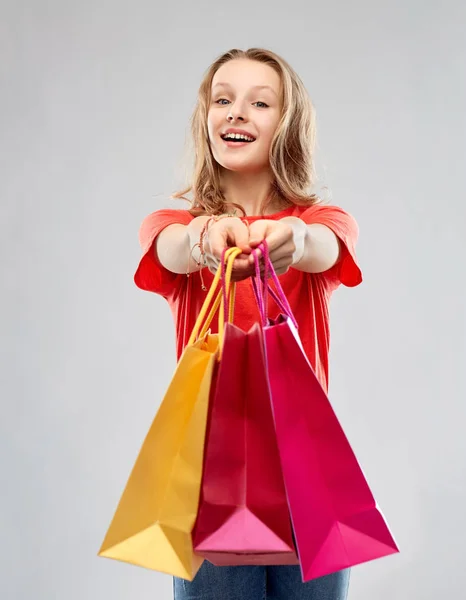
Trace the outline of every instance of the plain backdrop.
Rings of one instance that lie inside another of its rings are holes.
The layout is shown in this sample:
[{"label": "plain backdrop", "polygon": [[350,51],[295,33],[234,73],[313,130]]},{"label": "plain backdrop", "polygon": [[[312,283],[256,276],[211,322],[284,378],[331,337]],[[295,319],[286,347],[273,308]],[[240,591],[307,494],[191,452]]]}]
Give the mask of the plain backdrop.
[{"label": "plain backdrop", "polygon": [[168,196],[184,182],[181,162],[188,124],[201,76],[216,56],[233,47],[263,46],[278,52],[293,65],[304,81],[317,109],[319,185],[329,186],[333,202],[352,213],[361,225],[358,252],[365,282],[356,289],[339,288],[332,299],[331,399],[401,549],[401,554],[353,568],[349,600],[433,600],[462,597],[466,527],[465,344],[465,263],[466,6],[461,0],[438,2],[422,0],[361,1],[209,2],[2,0],[0,17],[1,393],[0,596],[6,600],[170,600],[172,581],[168,576],[96,556],[141,444],[175,367],[174,325],[164,299],[137,289],[132,278],[139,258],[138,229],[146,214],[166,206],[186,206]]}]

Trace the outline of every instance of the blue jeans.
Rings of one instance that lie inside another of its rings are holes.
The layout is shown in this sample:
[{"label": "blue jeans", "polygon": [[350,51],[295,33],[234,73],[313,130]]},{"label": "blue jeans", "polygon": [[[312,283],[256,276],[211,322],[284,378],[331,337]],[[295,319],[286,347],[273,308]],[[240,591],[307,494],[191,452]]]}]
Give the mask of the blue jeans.
[{"label": "blue jeans", "polygon": [[346,600],[349,582],[350,569],[344,570],[303,583],[299,566],[256,566],[216,567],[206,560],[192,582],[176,578],[174,580],[174,600]]}]

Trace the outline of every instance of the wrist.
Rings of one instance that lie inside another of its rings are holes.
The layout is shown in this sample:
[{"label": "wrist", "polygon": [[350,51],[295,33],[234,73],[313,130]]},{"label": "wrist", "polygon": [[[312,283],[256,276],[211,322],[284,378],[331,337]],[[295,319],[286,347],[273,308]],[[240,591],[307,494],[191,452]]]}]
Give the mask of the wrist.
[{"label": "wrist", "polygon": [[187,230],[189,246],[190,248],[196,244],[200,242],[200,236],[204,226],[210,217],[208,216],[200,216],[194,218],[187,226]]},{"label": "wrist", "polygon": [[186,242],[188,254],[188,268],[187,272],[191,272],[202,269],[200,263],[202,256],[200,241],[202,231],[209,217],[203,216],[195,217],[186,227]]},{"label": "wrist", "polygon": [[289,216],[291,217],[285,217],[280,221],[284,222],[291,227],[293,236],[293,242],[295,246],[295,251],[293,255],[293,261],[291,266],[294,266],[300,262],[304,257],[309,234],[309,230],[305,222],[298,217]]}]

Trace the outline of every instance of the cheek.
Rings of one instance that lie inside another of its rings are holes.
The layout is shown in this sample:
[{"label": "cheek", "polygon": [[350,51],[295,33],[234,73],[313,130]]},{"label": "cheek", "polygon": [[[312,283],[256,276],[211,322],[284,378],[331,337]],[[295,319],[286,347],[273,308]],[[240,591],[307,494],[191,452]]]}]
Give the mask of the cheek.
[{"label": "cheek", "polygon": [[263,141],[268,145],[270,145],[273,138],[276,130],[278,126],[278,120],[274,119],[268,119],[261,125],[261,136]]},{"label": "cheek", "polygon": [[272,128],[269,128],[262,130],[260,141],[261,152],[265,154],[268,154],[272,141],[274,133],[274,129]]},{"label": "cheek", "polygon": [[209,113],[208,115],[207,122],[207,126],[208,130],[209,138],[211,141],[215,141],[216,134],[219,128],[218,117],[216,118],[215,114]]}]

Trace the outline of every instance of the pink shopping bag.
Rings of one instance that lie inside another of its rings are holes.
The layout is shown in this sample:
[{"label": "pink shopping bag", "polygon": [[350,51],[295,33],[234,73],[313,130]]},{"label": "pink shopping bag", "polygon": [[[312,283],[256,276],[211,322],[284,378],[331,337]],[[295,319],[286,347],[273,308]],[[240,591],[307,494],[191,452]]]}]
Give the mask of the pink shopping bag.
[{"label": "pink shopping bag", "polygon": [[[264,565],[299,564],[292,536],[292,529],[275,433],[266,369],[261,324],[257,323],[248,331],[243,331],[232,323],[226,323],[221,358],[212,387],[205,447],[203,476],[198,514],[193,536],[195,552],[216,565]],[[225,296],[223,306],[226,312],[227,304]]]},{"label": "pink shopping bag", "polygon": [[[273,409],[275,428],[289,506],[304,581],[398,552],[398,548],[381,511],[371,491],[360,466],[325,392],[317,378],[303,350],[299,337],[296,322],[268,256],[267,248],[262,245],[266,269],[263,282],[260,277],[259,265],[256,259],[256,277],[253,283],[263,320],[266,361]],[[266,313],[268,290],[272,294],[283,312],[275,321],[268,321]],[[277,293],[269,286],[268,273],[274,281]]]}]

